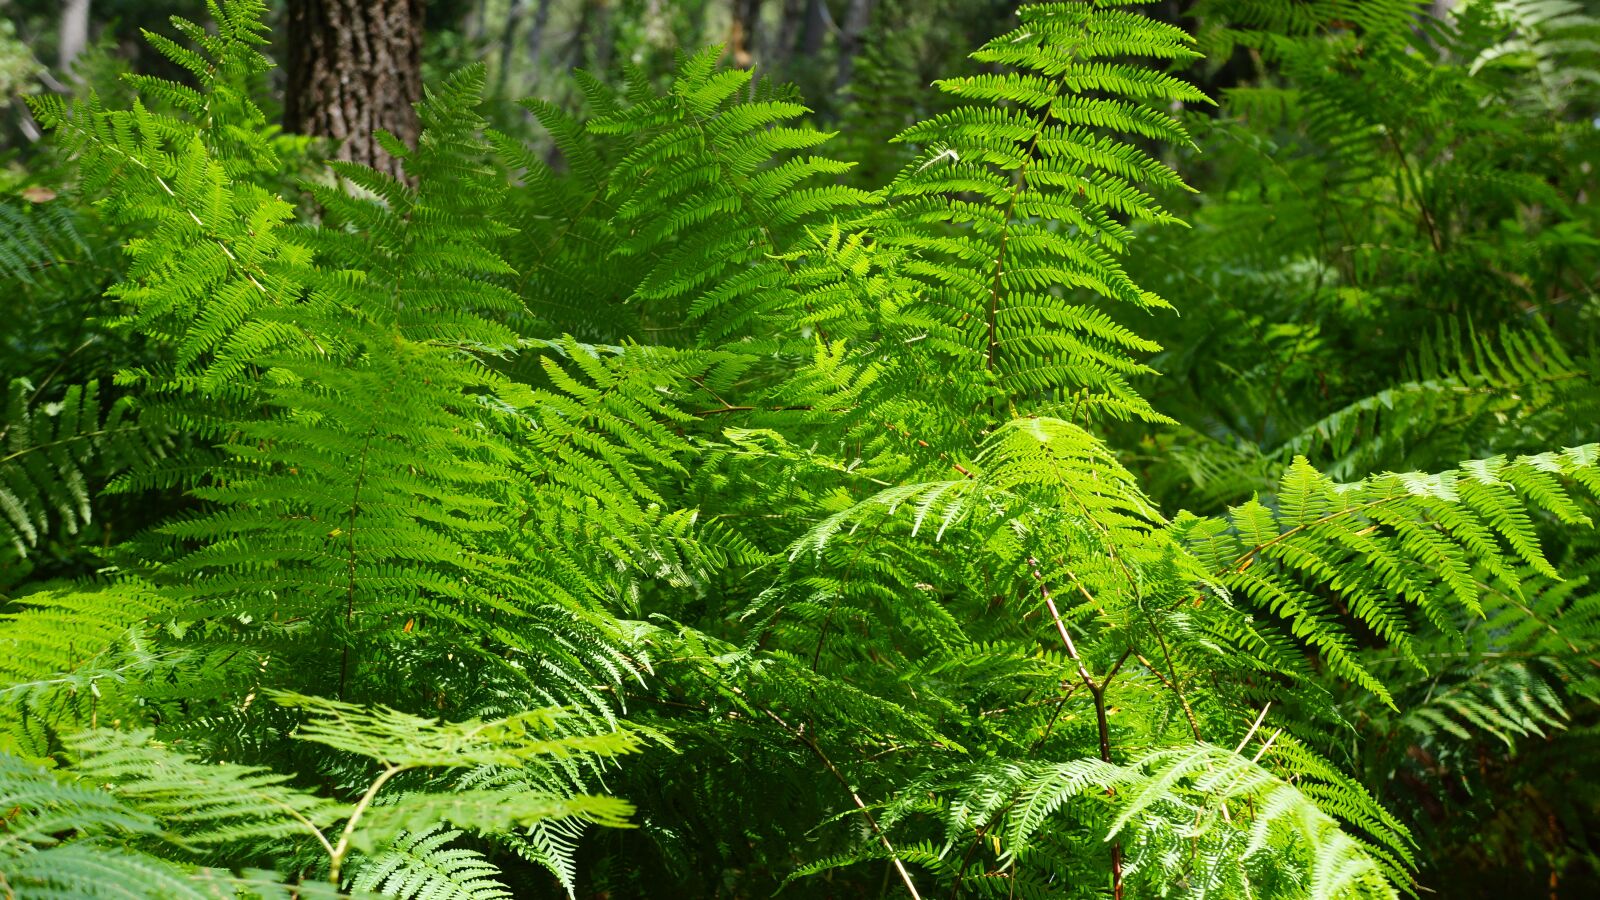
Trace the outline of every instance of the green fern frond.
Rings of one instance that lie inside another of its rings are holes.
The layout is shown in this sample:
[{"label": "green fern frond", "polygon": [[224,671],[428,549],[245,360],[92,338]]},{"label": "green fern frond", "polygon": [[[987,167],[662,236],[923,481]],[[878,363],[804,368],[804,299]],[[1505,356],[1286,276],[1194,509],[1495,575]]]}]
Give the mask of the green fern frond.
[{"label": "green fern frond", "polygon": [[25,378],[9,382],[4,418],[0,420],[0,548],[0,559],[25,559],[57,528],[72,534],[91,522],[95,490],[121,472],[134,467],[147,467],[166,456],[171,444],[164,428],[141,422],[134,400],[125,395],[103,403],[99,382],[68,386],[57,401],[40,402],[39,391]]},{"label": "green fern frond", "polygon": [[43,271],[92,253],[86,237],[82,234],[75,211],[65,203],[25,204],[0,202],[0,256],[0,283],[30,285],[36,283]]},{"label": "green fern frond", "polygon": [[125,684],[149,675],[160,663],[161,651],[154,647],[148,626],[167,609],[165,600],[147,586],[130,582],[99,590],[61,591],[29,595],[9,603],[0,624],[0,749],[40,758],[54,749],[58,731],[75,732],[102,716],[109,719],[131,711]]},{"label": "green fern frond", "polygon": [[611,756],[634,752],[640,747],[637,736],[624,730],[606,734],[561,736],[557,726],[563,714],[555,710],[534,710],[497,720],[444,723],[378,707],[373,708],[317,697],[278,692],[272,696],[280,705],[305,710],[312,716],[296,730],[295,737],[375,760],[394,768],[499,766],[520,767],[536,757]]},{"label": "green fern frond", "polygon": [[[1548,579],[1559,577],[1540,547],[1530,513],[1535,512],[1577,525],[1589,520],[1573,501],[1577,488],[1593,491],[1596,448],[1589,446],[1514,460],[1499,458],[1465,463],[1459,470],[1432,475],[1418,473],[1378,476],[1356,484],[1338,484],[1299,459],[1282,480],[1273,509],[1256,500],[1230,511],[1228,530],[1195,527],[1195,519],[1183,524],[1194,550],[1224,587],[1248,597],[1263,611],[1284,620],[1296,635],[1314,646],[1333,669],[1388,701],[1388,691],[1353,654],[1354,642],[1336,622],[1344,614],[1360,622],[1421,669],[1424,665],[1411,648],[1410,607],[1444,630],[1451,609],[1480,613],[1479,582],[1496,577],[1516,588],[1515,568],[1525,564]],[[1327,591],[1337,598],[1341,611],[1331,607]]]},{"label": "green fern frond", "polygon": [[437,829],[416,834],[403,834],[369,859],[363,861],[352,883],[352,890],[373,892],[406,900],[508,900],[513,896],[498,879],[499,870],[474,850],[448,846],[463,833],[458,830]]},{"label": "green fern frond", "polygon": [[793,254],[807,242],[806,229],[836,218],[853,218],[870,199],[866,192],[832,183],[849,165],[814,155],[791,155],[818,147],[833,135],[789,124],[808,110],[799,104],[763,94],[763,87],[751,85],[752,73],[738,69],[715,71],[716,47],[685,60],[668,93],[589,121],[590,133],[629,141],[630,149],[606,177],[615,228],[628,236],[612,251],[620,260],[643,259],[642,276],[631,299],[647,304],[653,316],[699,324],[702,341],[717,342],[748,336],[763,317],[790,318],[803,310],[793,286]]},{"label": "green fern frond", "polygon": [[1016,72],[945,80],[940,89],[966,99],[1015,104],[1009,107],[963,106],[905,130],[896,138],[925,148],[885,190],[891,204],[874,218],[879,241],[916,255],[905,270],[921,282],[923,295],[962,354],[958,364],[976,380],[987,371],[1003,385],[1007,404],[1027,397],[1059,407],[1077,390],[1101,397],[1102,408],[1119,417],[1158,418],[1127,381],[1145,370],[1132,356],[1157,347],[1113,323],[1096,305],[1105,300],[1147,309],[1166,306],[1159,297],[1136,286],[1115,258],[1133,237],[1125,221],[1159,223],[1173,221],[1147,191],[1183,184],[1166,165],[1117,135],[1157,133],[1187,141],[1182,124],[1152,103],[1206,102],[1204,95],[1178,78],[1112,60],[1129,55],[1192,60],[1191,38],[1179,29],[1102,4],[1042,4],[1023,8],[1023,25],[973,53],[974,60],[1013,67]]}]

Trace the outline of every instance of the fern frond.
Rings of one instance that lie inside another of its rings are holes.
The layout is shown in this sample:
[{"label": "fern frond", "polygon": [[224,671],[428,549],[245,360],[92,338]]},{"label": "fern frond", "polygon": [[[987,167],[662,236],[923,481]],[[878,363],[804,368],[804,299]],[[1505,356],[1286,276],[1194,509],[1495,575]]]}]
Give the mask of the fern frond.
[{"label": "fern frond", "polygon": [[1026,398],[1058,410],[1074,391],[1098,397],[1100,408],[1119,417],[1158,418],[1127,381],[1146,369],[1132,357],[1157,347],[1113,323],[1097,305],[1106,300],[1145,309],[1166,306],[1163,300],[1133,283],[1116,258],[1133,236],[1126,222],[1174,222],[1147,191],[1183,185],[1175,172],[1118,133],[1185,138],[1182,124],[1151,102],[1206,102],[1205,96],[1183,81],[1149,69],[1110,60],[1128,55],[1192,59],[1191,38],[1179,29],[1103,4],[1042,4],[1023,8],[1023,25],[972,54],[977,61],[1011,67],[1018,71],[945,80],[940,89],[966,99],[1015,104],[1009,107],[963,106],[905,130],[896,138],[925,148],[885,190],[892,203],[874,218],[879,241],[916,255],[905,270],[921,282],[921,292],[960,353],[958,365],[975,381],[988,373],[1002,384],[1006,404]]},{"label": "fern frond", "polygon": [[13,379],[7,386],[7,403],[0,424],[0,536],[1,558],[25,559],[57,528],[72,534],[91,522],[94,491],[120,472],[135,467],[147,467],[167,455],[171,439],[162,427],[141,423],[134,401],[125,395],[103,403],[99,382],[68,386],[57,401],[40,402],[39,392],[28,379]]},{"label": "fern frond", "polygon": [[[1548,578],[1559,577],[1541,549],[1530,514],[1537,513],[1575,524],[1587,524],[1589,518],[1573,504],[1574,493],[1594,490],[1596,448],[1590,444],[1557,454],[1467,462],[1458,470],[1432,475],[1418,473],[1378,476],[1356,484],[1339,484],[1298,459],[1280,484],[1273,509],[1255,500],[1230,512],[1228,529],[1200,528],[1189,532],[1195,552],[1213,569],[1220,584],[1249,597],[1259,608],[1286,621],[1293,632],[1316,647],[1333,669],[1387,700],[1388,691],[1352,653],[1354,642],[1336,622],[1344,613],[1373,631],[1391,647],[1422,668],[1411,647],[1410,607],[1442,629],[1453,608],[1479,613],[1480,581],[1499,578],[1516,590],[1515,568],[1524,564]],[[1329,606],[1328,591],[1339,601],[1340,612]]]},{"label": "fern frond", "polygon": [[474,850],[448,846],[463,833],[458,830],[437,829],[414,834],[402,834],[393,842],[362,863],[352,883],[352,890],[373,892],[406,900],[508,900],[513,896],[498,879],[499,870]]},{"label": "fern frond", "polygon": [[40,758],[52,750],[59,730],[70,733],[91,725],[98,716],[116,717],[132,699],[123,686],[147,676],[158,664],[160,653],[153,645],[147,626],[167,609],[164,599],[146,585],[128,582],[100,590],[64,591],[28,595],[10,603],[0,622],[0,749]]}]

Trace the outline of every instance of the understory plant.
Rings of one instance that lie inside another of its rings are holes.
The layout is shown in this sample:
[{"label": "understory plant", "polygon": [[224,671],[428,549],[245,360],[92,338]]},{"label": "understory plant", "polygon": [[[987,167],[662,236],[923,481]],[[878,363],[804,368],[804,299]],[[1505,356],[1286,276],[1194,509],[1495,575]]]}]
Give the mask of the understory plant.
[{"label": "understory plant", "polygon": [[[482,70],[470,66],[429,87],[416,147],[379,133],[401,177],[338,161],[295,181],[305,148],[278,135],[251,94],[266,68],[264,2],[207,0],[213,22],[147,38],[191,79],[131,78],[132,103],[34,98],[73,180],[71,198],[4,208],[0,268],[51,309],[5,357],[38,365],[56,320],[82,327],[94,351],[66,368],[14,375],[0,439],[0,896],[824,896],[1353,898],[1414,896],[1441,875],[1430,801],[1475,810],[1484,854],[1582,878],[1594,803],[1582,784],[1548,809],[1569,821],[1533,853],[1506,845],[1547,826],[1499,820],[1450,793],[1556,789],[1497,756],[1587,754],[1593,731],[1596,509],[1593,188],[1594,134],[1582,132],[1585,17],[1522,1],[1421,20],[1415,2],[1202,3],[1201,39],[1126,0],[1034,4],[937,89],[941,111],[886,138],[893,176],[863,185],[792,90],[722,64],[719,47],[682,56],[666,89],[575,74],[583,108],[524,101],[560,155],[481,120]],[[1184,76],[1204,53],[1271,61],[1280,81],[1208,94]],[[74,255],[105,260],[90,273],[50,265]],[[1189,167],[1219,185],[1196,195]]]}]

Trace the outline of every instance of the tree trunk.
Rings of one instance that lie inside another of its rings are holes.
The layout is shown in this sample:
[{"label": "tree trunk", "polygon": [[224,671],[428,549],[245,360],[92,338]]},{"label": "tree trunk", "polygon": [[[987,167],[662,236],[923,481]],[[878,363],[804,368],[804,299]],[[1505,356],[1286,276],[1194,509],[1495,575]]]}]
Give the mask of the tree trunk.
[{"label": "tree trunk", "polygon": [[71,66],[87,44],[90,20],[90,0],[63,0],[61,7],[58,48],[58,67],[64,76],[70,75]]},{"label": "tree trunk", "polygon": [[871,21],[873,0],[849,0],[843,24],[840,31],[838,71],[835,88],[842,91],[848,87],[853,77],[854,62]]},{"label": "tree trunk", "polygon": [[399,162],[388,155],[375,140],[372,132],[383,128],[410,146],[416,143],[419,127],[414,104],[421,99],[421,51],[424,0],[289,0],[287,9],[288,51],[285,127],[289,132],[333,139],[340,143],[335,157],[364,164],[401,178]]},{"label": "tree trunk", "polygon": [[772,52],[771,69],[787,75],[790,63],[797,46],[799,35],[803,26],[806,0],[784,0],[779,12],[778,28]]},{"label": "tree trunk", "polygon": [[807,58],[814,58],[822,52],[828,32],[829,18],[825,0],[809,0],[806,8],[804,28],[801,41],[801,51]]},{"label": "tree trunk", "polygon": [[533,23],[527,38],[530,66],[536,66],[541,58],[545,34],[550,16],[551,0],[539,0]]},{"label": "tree trunk", "polygon": [[730,35],[726,49],[736,67],[748,69],[754,65],[759,54],[759,27],[761,11],[761,0],[732,0],[733,12]]},{"label": "tree trunk", "polygon": [[499,63],[496,73],[496,83],[495,96],[502,98],[506,97],[511,64],[521,24],[527,13],[530,0],[515,0],[509,10],[500,36]]},{"label": "tree trunk", "polygon": [[594,5],[595,14],[594,43],[591,66],[593,73],[602,79],[606,79],[612,56],[614,35],[610,17],[610,0],[595,0]]},{"label": "tree trunk", "polygon": [[572,35],[569,54],[571,68],[579,68],[603,78],[610,63],[612,47],[612,36],[610,24],[610,0],[583,0],[578,23]]}]

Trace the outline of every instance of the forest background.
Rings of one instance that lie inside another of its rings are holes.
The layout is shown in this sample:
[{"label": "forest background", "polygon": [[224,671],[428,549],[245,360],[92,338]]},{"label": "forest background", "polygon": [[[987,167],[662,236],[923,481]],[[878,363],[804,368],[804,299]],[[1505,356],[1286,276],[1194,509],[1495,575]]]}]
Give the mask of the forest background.
[{"label": "forest background", "polygon": [[1585,897],[1600,892],[1600,503],[1600,9],[1579,0],[1089,0],[1024,10],[1003,0],[169,0],[0,0],[0,796],[0,896],[537,896]]}]

